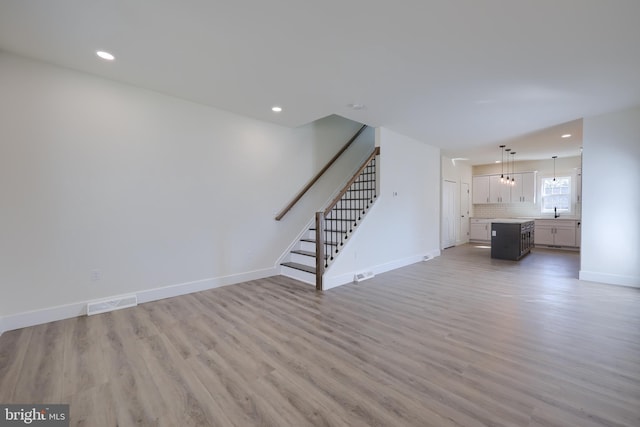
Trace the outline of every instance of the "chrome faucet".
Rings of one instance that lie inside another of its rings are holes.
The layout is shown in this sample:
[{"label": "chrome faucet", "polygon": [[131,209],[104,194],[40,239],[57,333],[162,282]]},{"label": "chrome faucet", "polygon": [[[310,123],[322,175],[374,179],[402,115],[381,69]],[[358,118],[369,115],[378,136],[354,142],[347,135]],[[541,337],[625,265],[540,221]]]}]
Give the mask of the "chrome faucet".
[{"label": "chrome faucet", "polygon": [[554,218],[559,218],[560,215],[557,212],[557,207],[554,207]]}]

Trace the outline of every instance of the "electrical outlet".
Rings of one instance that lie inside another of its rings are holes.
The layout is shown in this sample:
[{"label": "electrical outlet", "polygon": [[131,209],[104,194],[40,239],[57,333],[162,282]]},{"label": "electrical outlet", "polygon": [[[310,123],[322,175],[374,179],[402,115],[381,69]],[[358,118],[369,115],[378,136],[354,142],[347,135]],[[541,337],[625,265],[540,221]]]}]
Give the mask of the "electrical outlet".
[{"label": "electrical outlet", "polygon": [[101,274],[100,270],[95,269],[91,271],[91,280],[94,281],[99,281],[101,278]]}]

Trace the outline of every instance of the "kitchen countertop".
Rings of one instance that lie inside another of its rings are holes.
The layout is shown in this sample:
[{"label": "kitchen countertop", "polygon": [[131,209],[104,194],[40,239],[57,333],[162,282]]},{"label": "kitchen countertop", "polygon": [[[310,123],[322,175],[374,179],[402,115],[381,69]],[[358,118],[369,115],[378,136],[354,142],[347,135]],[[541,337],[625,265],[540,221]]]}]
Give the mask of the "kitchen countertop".
[{"label": "kitchen countertop", "polygon": [[534,219],[514,218],[496,218],[491,220],[492,223],[506,223],[521,224],[534,221]]},{"label": "kitchen countertop", "polygon": [[520,221],[524,221],[547,220],[564,220],[579,221],[582,219],[578,217],[566,216],[561,216],[557,218],[549,217],[526,217],[504,218],[496,218],[474,217],[470,217],[470,219],[481,220],[485,220],[489,222],[497,222]]},{"label": "kitchen countertop", "polygon": [[535,220],[563,220],[580,221],[581,219],[582,218],[565,216],[561,216],[557,218],[549,217],[543,217],[535,218]]}]

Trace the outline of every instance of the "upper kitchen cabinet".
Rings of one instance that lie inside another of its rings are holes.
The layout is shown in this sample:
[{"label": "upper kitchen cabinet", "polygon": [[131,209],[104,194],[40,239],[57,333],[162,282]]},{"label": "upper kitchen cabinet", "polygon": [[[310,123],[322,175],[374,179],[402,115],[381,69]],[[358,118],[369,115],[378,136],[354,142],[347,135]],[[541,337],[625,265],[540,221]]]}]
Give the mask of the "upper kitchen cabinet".
[{"label": "upper kitchen cabinet", "polygon": [[511,189],[511,203],[535,203],[536,189],[536,172],[527,172],[525,173],[515,173],[515,184]]},{"label": "upper kitchen cabinet", "polygon": [[490,197],[490,203],[510,203],[510,194],[511,186],[508,184],[501,181],[501,175],[492,175],[489,177],[490,185],[489,195]]},{"label": "upper kitchen cabinet", "polygon": [[536,189],[536,172],[515,173],[515,184],[514,186],[501,182],[501,175],[478,175],[473,177],[473,204],[489,204],[512,203],[535,203]]},{"label": "upper kitchen cabinet", "polygon": [[473,176],[472,201],[473,204],[485,204],[490,203],[490,180],[488,175],[481,176]]}]

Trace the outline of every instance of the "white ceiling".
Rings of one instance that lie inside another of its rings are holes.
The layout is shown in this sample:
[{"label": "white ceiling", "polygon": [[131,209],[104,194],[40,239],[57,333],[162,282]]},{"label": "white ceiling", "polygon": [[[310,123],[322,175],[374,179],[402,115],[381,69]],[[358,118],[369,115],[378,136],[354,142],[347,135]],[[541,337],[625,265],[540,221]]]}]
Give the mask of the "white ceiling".
[{"label": "white ceiling", "polygon": [[[163,0],[0,0],[0,49],[158,91],[289,127],[301,125],[333,113],[374,126],[384,126],[441,148],[451,157],[469,157],[474,164],[494,161],[501,143],[515,146],[521,159],[580,154],[581,118],[640,105],[640,1],[636,0],[377,0],[267,1]],[[117,60],[108,64],[94,55],[98,48],[112,52]],[[558,135],[571,128],[575,137],[561,141]],[[277,103],[285,109],[277,115],[269,109]],[[353,111],[347,104],[364,104],[367,108]]]}]

